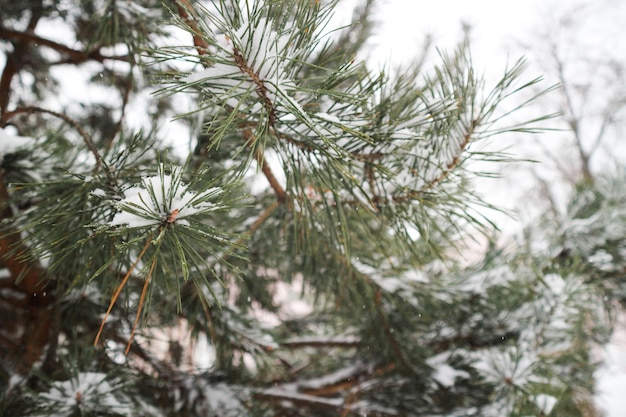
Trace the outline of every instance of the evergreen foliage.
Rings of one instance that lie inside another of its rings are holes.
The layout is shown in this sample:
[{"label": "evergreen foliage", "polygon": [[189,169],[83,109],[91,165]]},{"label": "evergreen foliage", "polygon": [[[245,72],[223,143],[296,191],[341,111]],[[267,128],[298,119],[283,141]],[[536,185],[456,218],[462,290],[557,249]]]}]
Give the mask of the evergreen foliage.
[{"label": "evergreen foliage", "polygon": [[560,248],[571,258],[521,249],[513,254],[495,247],[471,265],[459,255],[464,242],[492,230],[486,206],[475,193],[476,178],[487,174],[472,170],[471,161],[505,161],[504,155],[486,151],[485,143],[496,134],[534,132],[537,119],[518,124],[508,116],[521,108],[519,95],[540,80],[523,78],[523,60],[503,69],[501,79],[490,86],[473,66],[468,41],[432,59],[418,57],[401,70],[374,71],[358,58],[372,29],[373,2],[367,1],[355,13],[352,26],[332,27],[338,1],[216,0],[210,2],[127,0],[0,1],[0,43],[5,63],[0,82],[0,196],[2,204],[0,303],[0,411],[1,415],[92,416],[471,416],[586,416],[594,378],[590,344],[605,340],[610,326],[603,302],[604,258],[625,255],[613,236],[588,243],[583,235],[610,222],[602,208],[612,200],[581,197],[572,203],[572,222],[562,222]]}]

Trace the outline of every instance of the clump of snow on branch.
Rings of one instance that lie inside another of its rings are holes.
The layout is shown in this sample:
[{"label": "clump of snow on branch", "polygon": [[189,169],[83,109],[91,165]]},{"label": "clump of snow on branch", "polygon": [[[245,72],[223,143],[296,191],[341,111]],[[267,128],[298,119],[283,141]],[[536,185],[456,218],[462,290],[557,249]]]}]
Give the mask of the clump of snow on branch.
[{"label": "clump of snow on branch", "polygon": [[448,361],[451,355],[451,352],[444,352],[426,360],[426,364],[433,368],[432,378],[439,384],[445,387],[450,387],[454,385],[457,378],[470,378],[471,376],[468,372],[456,369],[449,365]]},{"label": "clump of snow on branch", "polygon": [[[538,368],[540,360],[536,353],[527,350],[521,351],[515,348],[505,350],[495,349],[488,351],[474,366],[488,382],[493,383],[500,394],[494,404],[495,408],[488,407],[484,409],[482,415],[493,416],[508,415],[514,408],[515,396],[503,394],[512,390],[519,390],[523,392],[531,392],[530,386],[534,384],[541,384],[546,382],[545,378],[539,375]],[[530,398],[544,415],[549,415],[558,400],[551,395],[544,393],[538,393]]]},{"label": "clump of snow on branch", "polygon": [[495,286],[505,286],[519,278],[518,276],[512,268],[508,265],[501,265],[494,268],[485,270],[478,271],[462,277],[463,279],[458,288],[458,291],[465,293],[471,293],[485,295],[489,289]]},{"label": "clump of snow on branch", "polygon": [[430,279],[426,273],[420,270],[410,269],[400,274],[393,272],[392,266],[382,263],[376,266],[368,265],[356,259],[352,259],[352,265],[356,271],[367,276],[370,280],[387,293],[394,293],[400,295],[405,301],[417,306],[418,302],[414,295],[418,289],[420,284],[428,283]]},{"label": "clump of snow on branch", "polygon": [[626,234],[626,204],[626,190],[621,179],[615,179],[599,176],[593,185],[593,189],[587,188],[580,190],[570,204],[567,211],[561,220],[560,232],[556,236],[561,236],[554,246],[554,252],[558,253],[562,251],[587,259],[595,268],[607,272],[616,272],[623,269],[626,256],[626,244],[624,238]]},{"label": "clump of snow on branch", "polygon": [[81,373],[66,381],[55,381],[48,391],[38,395],[48,403],[48,412],[53,410],[56,416],[69,416],[76,415],[108,413],[119,415],[129,415],[132,411],[130,401],[120,390],[119,383],[107,380],[107,375],[102,373],[87,372]]},{"label": "clump of snow on branch", "polygon": [[556,404],[558,400],[554,396],[545,394],[540,394],[535,397],[534,401],[537,406],[541,411],[543,415],[549,415]]},{"label": "clump of snow on branch", "polygon": [[153,19],[157,19],[162,16],[160,10],[156,9],[147,8],[140,5],[135,2],[129,2],[116,2],[115,6],[118,13],[129,23],[135,24],[140,21],[139,16],[149,17]]},{"label": "clump of snow on branch", "polygon": [[522,387],[538,378],[535,374],[536,367],[539,362],[535,352],[526,350],[522,351],[516,348],[511,348],[503,350],[495,348],[491,350],[477,354],[481,358],[474,364],[474,368],[478,370],[486,380],[501,387],[513,386]]},{"label": "clump of snow on branch", "polygon": [[150,227],[166,223],[188,225],[186,218],[197,214],[211,212],[221,207],[210,200],[221,194],[222,188],[212,187],[198,192],[190,189],[182,180],[183,170],[179,167],[172,167],[170,174],[165,172],[165,167],[161,163],[157,175],[143,178],[140,183],[127,189],[124,193],[126,197],[117,203],[118,212],[109,223],[110,226],[124,226],[131,228]]},{"label": "clump of snow on branch", "polygon": [[[225,34],[216,37],[215,49],[211,55],[212,65],[208,68],[190,75],[185,79],[188,83],[199,85],[227,105],[242,111],[249,111],[254,114],[264,110],[270,113],[271,118],[275,117],[274,113],[279,105],[291,109],[295,108],[302,114],[304,113],[295,100],[289,96],[289,92],[295,88],[293,77],[287,65],[293,58],[294,52],[289,42],[293,31],[286,28],[281,34],[272,29],[272,21],[251,11],[252,15],[241,15],[242,21],[238,29],[232,29],[227,22],[214,22]],[[246,106],[245,101],[251,95],[256,95],[258,99],[250,108]]]},{"label": "clump of snow on branch", "polygon": [[1,162],[5,155],[17,152],[21,150],[33,149],[36,141],[33,137],[29,137],[13,135],[8,132],[4,128],[0,128],[0,160]]},{"label": "clump of snow on branch", "polygon": [[563,277],[558,274],[547,274],[543,279],[543,285],[538,287],[538,291],[543,295],[536,300],[532,311],[519,311],[527,317],[522,320],[530,324],[522,330],[520,337],[521,343],[539,345],[542,355],[548,355],[571,348],[572,344],[571,334],[575,333],[577,321],[571,318],[581,316],[581,312],[598,302],[594,298],[594,290],[585,284],[583,278],[576,276]]},{"label": "clump of snow on branch", "polygon": [[173,408],[182,415],[184,413],[189,414],[187,407],[193,409],[194,415],[228,417],[248,415],[248,410],[242,399],[247,398],[250,394],[250,389],[246,387],[219,382],[212,381],[201,374],[197,374],[181,378],[179,387],[172,392],[174,406]]}]

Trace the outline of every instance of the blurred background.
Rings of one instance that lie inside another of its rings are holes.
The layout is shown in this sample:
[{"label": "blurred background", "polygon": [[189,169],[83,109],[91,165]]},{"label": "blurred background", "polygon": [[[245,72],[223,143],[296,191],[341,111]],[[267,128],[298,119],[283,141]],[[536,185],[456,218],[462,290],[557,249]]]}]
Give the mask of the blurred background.
[{"label": "blurred background", "polygon": [[[511,64],[522,56],[528,61],[527,77],[543,76],[542,88],[556,85],[555,89],[526,110],[555,114],[554,118],[544,123],[546,130],[532,136],[511,134],[497,137],[491,145],[509,153],[521,162],[499,166],[499,178],[486,180],[478,188],[491,203],[508,211],[496,217],[503,242],[535,222],[539,214],[550,210],[557,216],[565,211],[565,205],[581,182],[592,181],[598,177],[618,175],[626,161],[624,135],[626,105],[626,1],[587,1],[531,0],[523,2],[488,0],[463,1],[447,0],[432,2],[401,0],[381,0],[378,11],[379,25],[368,60],[383,66],[401,66],[424,50],[424,44],[433,44],[428,54],[436,54],[438,49],[453,48],[465,33],[469,34],[476,70],[484,73],[487,84],[502,72],[507,61]],[[606,361],[599,372],[596,400],[599,409],[605,412],[607,417],[626,416],[626,322],[621,314],[612,343],[598,351],[598,359]]]}]

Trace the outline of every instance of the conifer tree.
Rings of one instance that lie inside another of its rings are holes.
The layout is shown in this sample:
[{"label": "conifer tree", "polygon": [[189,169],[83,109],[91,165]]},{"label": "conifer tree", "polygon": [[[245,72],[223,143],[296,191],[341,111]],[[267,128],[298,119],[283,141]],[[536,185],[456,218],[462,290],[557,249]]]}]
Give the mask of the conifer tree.
[{"label": "conifer tree", "polygon": [[417,58],[400,70],[375,70],[358,58],[372,29],[373,2],[368,1],[355,11],[353,24],[341,29],[331,26],[339,1],[217,0],[204,2],[136,0],[0,1],[0,38],[5,62],[0,79],[0,195],[2,203],[1,263],[0,410],[3,415],[86,416],[492,416],[583,416],[593,381],[589,343],[607,335],[601,288],[586,280],[578,265],[523,251],[512,255],[493,246],[482,259],[468,266],[462,255],[462,243],[492,228],[476,189],[474,161],[501,162],[506,156],[486,149],[489,139],[506,132],[523,135],[534,130],[533,120],[519,125],[507,117],[519,107],[518,93],[540,82],[522,75],[524,61],[502,66],[502,79],[487,84],[472,63],[468,41],[431,59]]}]

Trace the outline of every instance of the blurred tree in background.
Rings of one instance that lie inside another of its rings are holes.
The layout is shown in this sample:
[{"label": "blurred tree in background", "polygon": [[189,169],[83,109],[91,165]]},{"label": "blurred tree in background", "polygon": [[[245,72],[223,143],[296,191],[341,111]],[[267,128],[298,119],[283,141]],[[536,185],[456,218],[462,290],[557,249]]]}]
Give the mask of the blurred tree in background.
[{"label": "blurred tree in background", "polygon": [[[486,150],[490,138],[507,132],[522,136],[535,131],[538,119],[516,124],[509,116],[522,109],[518,95],[540,81],[523,76],[523,61],[503,67],[500,81],[485,83],[472,63],[468,42],[428,63],[420,55],[399,71],[374,71],[357,58],[372,31],[375,5],[366,1],[355,11],[352,25],[333,27],[338,1],[129,1],[123,0],[1,1],[0,44],[5,59],[0,80],[0,189],[2,217],[0,299],[0,409],[3,415],[132,416],[467,416],[591,416],[594,363],[589,348],[610,336],[609,312],[602,301],[608,290],[602,282],[609,239],[597,242],[593,249],[578,255],[589,222],[564,222],[558,250],[538,250],[528,243],[508,252],[491,245],[482,259],[465,259],[463,249],[474,237],[492,234],[488,208],[475,193],[476,180],[491,173],[471,170],[473,160],[505,164],[507,156]],[[573,201],[571,219],[589,218],[590,214]],[[607,197],[595,206],[617,204]],[[604,196],[614,195],[609,180]]]}]

